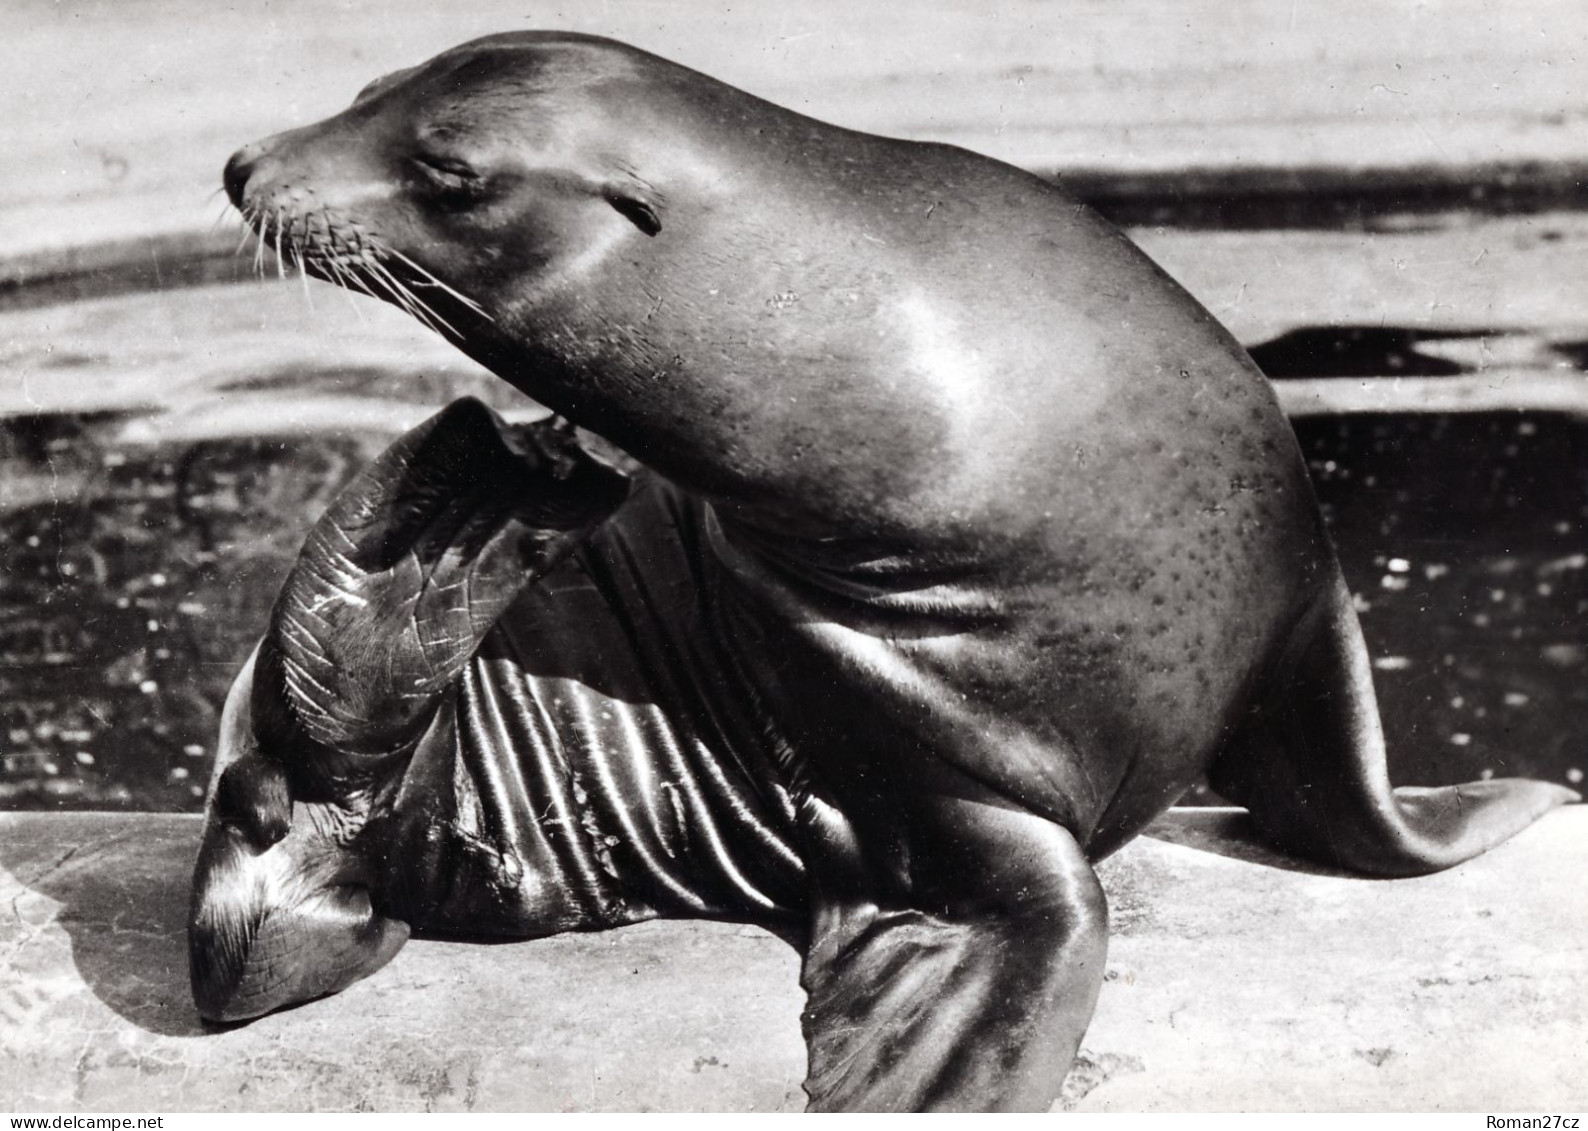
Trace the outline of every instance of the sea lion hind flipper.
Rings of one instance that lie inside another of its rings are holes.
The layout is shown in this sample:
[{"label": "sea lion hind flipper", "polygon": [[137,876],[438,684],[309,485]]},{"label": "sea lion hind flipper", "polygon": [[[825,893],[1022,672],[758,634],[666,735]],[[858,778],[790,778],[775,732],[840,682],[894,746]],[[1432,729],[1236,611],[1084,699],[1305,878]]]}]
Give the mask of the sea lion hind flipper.
[{"label": "sea lion hind flipper", "polygon": [[575,438],[548,421],[513,427],[477,400],[459,399],[393,443],[335,499],[311,532],[275,603],[261,653],[254,717],[274,758],[330,762],[344,756],[400,761],[498,618],[523,588],[571,552],[628,497],[628,479],[583,452]]},{"label": "sea lion hind flipper", "polygon": [[1105,896],[1083,852],[1068,831],[1031,815],[976,805],[980,812],[965,817],[947,851],[929,866],[953,868],[944,886],[923,886],[916,907],[891,910],[851,898],[824,902],[819,893],[802,980],[809,998],[802,1020],[810,1052],[806,1087],[811,1111],[1047,1110],[1057,1097],[1091,1015],[1102,983],[1107,942]]},{"label": "sea lion hind flipper", "polygon": [[1256,825],[1281,846],[1327,865],[1378,875],[1417,875],[1452,867],[1508,839],[1553,807],[1580,800],[1576,792],[1552,783],[1522,779],[1498,779],[1437,788],[1390,787],[1382,731],[1366,648],[1345,582],[1339,580],[1299,622],[1256,710],[1209,771],[1213,787],[1249,809]]},{"label": "sea lion hind flipper", "polygon": [[194,1002],[211,1020],[236,1021],[339,990],[387,963],[409,934],[408,924],[379,913],[370,897],[394,886],[377,868],[383,811],[425,735],[449,735],[448,695],[485,636],[524,586],[549,569],[627,499],[628,480],[584,453],[573,433],[550,422],[511,426],[477,400],[457,401],[400,438],[340,493],[314,527],[286,580],[260,647],[236,680],[223,713],[215,784],[196,870],[188,928]]}]

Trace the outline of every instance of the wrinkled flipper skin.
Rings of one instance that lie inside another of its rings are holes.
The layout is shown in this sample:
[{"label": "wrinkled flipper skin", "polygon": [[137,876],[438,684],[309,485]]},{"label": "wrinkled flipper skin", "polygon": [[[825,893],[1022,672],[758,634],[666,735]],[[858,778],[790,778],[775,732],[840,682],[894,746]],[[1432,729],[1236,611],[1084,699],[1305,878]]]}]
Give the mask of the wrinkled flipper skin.
[{"label": "wrinkled flipper skin", "polygon": [[1347,870],[1386,876],[1408,876],[1443,870],[1486,851],[1521,831],[1552,807],[1581,800],[1574,791],[1551,783],[1526,779],[1498,779],[1437,788],[1390,787],[1382,729],[1365,645],[1346,584],[1338,577],[1298,624],[1271,680],[1242,729],[1212,767],[1209,777],[1214,789],[1247,808],[1258,827],[1277,844],[1305,858]]},{"label": "wrinkled flipper skin", "polygon": [[198,1011],[211,1021],[238,1021],[340,989],[384,965],[407,939],[407,925],[376,913],[370,897],[387,862],[364,835],[365,824],[388,803],[416,749],[450,733],[451,689],[485,635],[521,588],[552,567],[625,500],[628,481],[584,454],[569,429],[549,423],[511,428],[476,400],[458,401],[395,443],[340,496],[313,529],[278,599],[265,638],[231,691],[223,722],[218,769],[195,873],[189,924],[190,969]]},{"label": "wrinkled flipper skin", "polygon": [[351,831],[343,827],[344,808],[329,804],[293,804],[284,768],[258,751],[251,710],[257,654],[251,657],[231,689],[223,714],[218,749],[229,760],[216,779],[194,881],[189,929],[190,967],[194,996],[202,1017],[215,1022],[237,1021],[339,990],[380,968],[400,949],[410,933],[406,924],[376,914],[371,904],[372,865],[350,849]]},{"label": "wrinkled flipper skin", "polygon": [[866,838],[833,808],[813,798],[807,808],[814,851],[828,858],[814,872],[813,934],[801,977],[809,996],[803,1020],[810,1054],[806,1091],[814,1111],[1045,1110],[1055,1101],[1092,1014],[1103,977],[1107,940],[1107,912],[1103,892],[1082,849],[1066,828],[1009,806],[965,781],[946,791],[931,787],[904,801],[904,845],[885,846],[891,856],[902,846],[910,864],[903,885],[868,864]]}]

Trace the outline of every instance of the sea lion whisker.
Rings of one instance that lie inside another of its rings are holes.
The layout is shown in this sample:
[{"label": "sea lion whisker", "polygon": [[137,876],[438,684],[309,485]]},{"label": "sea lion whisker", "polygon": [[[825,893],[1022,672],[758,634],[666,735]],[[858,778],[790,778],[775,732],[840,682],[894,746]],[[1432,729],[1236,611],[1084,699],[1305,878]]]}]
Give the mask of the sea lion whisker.
[{"label": "sea lion whisker", "polygon": [[238,210],[242,226],[239,243],[235,254],[239,255],[246,246],[249,238],[256,235],[253,210],[246,205],[242,205]]},{"label": "sea lion whisker", "polygon": [[321,257],[321,265],[330,272],[339,288],[346,296],[349,303],[362,323],[365,319],[363,311],[359,304],[353,302],[353,296],[356,292],[352,286],[349,273],[334,255]]},{"label": "sea lion whisker", "polygon": [[341,288],[347,289],[345,280],[346,276],[344,271],[334,256],[321,254],[316,257],[316,264],[330,276],[332,281]]},{"label": "sea lion whisker", "polygon": [[360,278],[379,285],[382,289],[392,296],[402,309],[424,324],[425,318],[412,297],[390,273],[378,270],[378,263],[365,259],[356,261],[357,270]]},{"label": "sea lion whisker", "polygon": [[274,237],[274,248],[278,277],[282,279],[286,279],[286,271],[284,259],[282,252],[282,209],[278,207],[272,222]]},{"label": "sea lion whisker", "polygon": [[264,275],[265,227],[265,220],[262,212],[256,210],[252,219],[257,239],[253,260],[253,270],[256,277],[262,279]]},{"label": "sea lion whisker", "polygon": [[373,298],[379,298],[364,275],[359,269],[357,264],[350,263],[343,261],[338,261],[344,279],[351,290]]},{"label": "sea lion whisker", "polygon": [[442,326],[453,336],[461,339],[462,335],[433,309],[392,274],[380,261],[376,259],[369,262],[367,268],[373,277],[388,287],[392,292],[403,296],[405,308],[430,327],[440,334]]},{"label": "sea lion whisker", "polygon": [[376,244],[377,255],[384,254],[394,257],[424,276],[429,285],[440,289],[452,296],[475,313],[488,320],[494,321],[479,303],[438,278],[430,271],[396,249],[384,244]]},{"label": "sea lion whisker", "polygon": [[337,289],[348,297],[348,305],[356,311],[360,319],[364,318],[364,311],[359,310],[359,304],[353,301],[353,289],[348,284],[348,275],[334,259],[322,259],[321,266],[325,268],[333,283],[337,284]]},{"label": "sea lion whisker", "polygon": [[314,307],[305,260],[295,246],[292,250],[293,259],[299,275],[306,303],[312,312]]},{"label": "sea lion whisker", "polygon": [[[353,294],[367,295],[371,299],[378,297],[359,274],[353,264],[337,259],[327,259],[327,264],[337,276],[337,282],[348,295],[349,302],[353,302]],[[359,318],[364,318],[364,311],[359,310]],[[357,308],[357,303],[352,304]]]},{"label": "sea lion whisker", "polygon": [[431,318],[431,312],[387,272],[379,268],[378,264],[364,263],[363,267],[366,277],[378,285],[395,299],[399,306],[424,325],[438,333],[443,332]]},{"label": "sea lion whisker", "polygon": [[354,264],[339,260],[333,260],[339,281],[343,287],[353,293],[362,293],[368,297],[379,298]]},{"label": "sea lion whisker", "polygon": [[249,220],[248,214],[243,212],[243,225],[238,243],[233,253],[233,258],[240,257],[250,237],[256,235]]},{"label": "sea lion whisker", "polygon": [[[451,293],[470,310],[484,318],[490,318],[480,307],[479,303],[472,302],[462,295],[448,288],[442,283],[428,283],[419,279],[418,281],[403,281],[403,289],[407,289],[417,302],[422,302],[418,294],[418,288],[442,289]],[[381,263],[381,271],[391,276],[391,269]]]}]

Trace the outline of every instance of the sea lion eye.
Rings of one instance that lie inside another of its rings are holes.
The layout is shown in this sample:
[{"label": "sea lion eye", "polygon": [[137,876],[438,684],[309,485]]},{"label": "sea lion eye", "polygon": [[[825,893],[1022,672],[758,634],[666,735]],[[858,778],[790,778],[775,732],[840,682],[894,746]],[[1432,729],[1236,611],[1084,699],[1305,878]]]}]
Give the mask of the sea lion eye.
[{"label": "sea lion eye", "polygon": [[483,195],[484,181],[478,172],[465,162],[451,157],[429,154],[419,154],[411,158],[411,164],[421,175],[430,187],[436,190],[445,199],[454,203],[467,203]]},{"label": "sea lion eye", "polygon": [[661,223],[656,210],[650,203],[632,196],[623,195],[614,191],[609,191],[603,195],[610,205],[648,236],[656,236],[661,230]]}]

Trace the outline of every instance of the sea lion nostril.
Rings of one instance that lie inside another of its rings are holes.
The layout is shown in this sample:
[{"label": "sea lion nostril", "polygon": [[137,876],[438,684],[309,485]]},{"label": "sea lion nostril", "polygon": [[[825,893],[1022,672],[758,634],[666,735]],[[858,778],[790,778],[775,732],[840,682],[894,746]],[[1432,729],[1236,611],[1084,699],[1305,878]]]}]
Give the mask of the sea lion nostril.
[{"label": "sea lion nostril", "polygon": [[248,146],[236,152],[228,159],[223,174],[223,181],[227,195],[234,206],[241,208],[243,204],[243,194],[256,162],[257,152],[255,146]]}]

